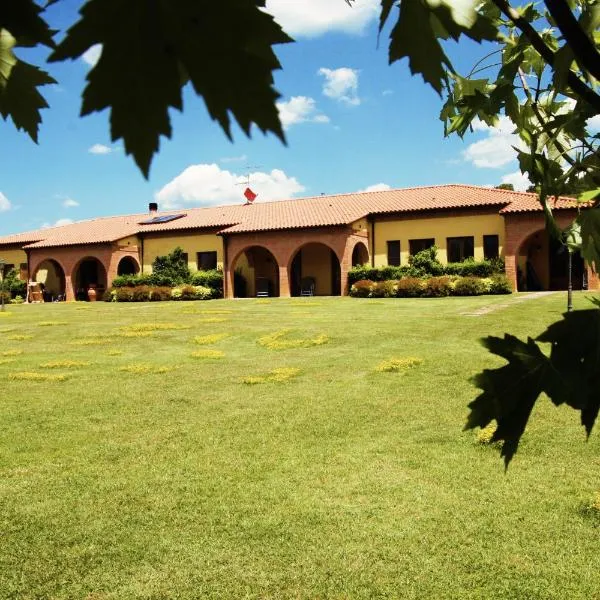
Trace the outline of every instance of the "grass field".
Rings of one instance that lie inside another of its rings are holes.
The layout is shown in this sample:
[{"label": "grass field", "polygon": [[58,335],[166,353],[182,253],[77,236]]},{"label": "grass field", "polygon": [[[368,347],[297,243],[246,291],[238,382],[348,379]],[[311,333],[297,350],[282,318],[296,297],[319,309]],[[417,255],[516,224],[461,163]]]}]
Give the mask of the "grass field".
[{"label": "grass field", "polygon": [[[584,599],[600,598],[600,518],[589,506],[600,486],[600,448],[596,434],[586,443],[576,413],[541,402],[507,475],[496,449],[475,443],[475,432],[462,432],[469,402],[477,393],[467,379],[483,368],[500,364],[475,342],[486,334],[536,335],[561,313],[567,301],[563,293],[519,303],[517,298],[495,297],[404,300],[312,299],[139,304],[60,304],[10,307],[0,326],[0,598],[30,599],[336,598]],[[576,294],[575,308],[590,307],[589,294]],[[509,304],[482,316],[467,316],[483,307]]]}]

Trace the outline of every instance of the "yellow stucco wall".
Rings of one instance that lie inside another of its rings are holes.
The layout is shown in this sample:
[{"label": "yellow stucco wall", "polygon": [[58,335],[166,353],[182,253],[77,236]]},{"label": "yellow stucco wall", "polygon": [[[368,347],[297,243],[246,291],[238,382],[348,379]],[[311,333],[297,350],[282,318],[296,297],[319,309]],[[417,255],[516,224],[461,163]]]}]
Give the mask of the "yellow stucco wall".
[{"label": "yellow stucco wall", "polygon": [[64,292],[63,286],[61,280],[54,264],[49,261],[45,261],[41,263],[40,267],[35,274],[34,279],[36,281],[44,284],[47,292],[55,296]]},{"label": "yellow stucco wall", "polygon": [[246,297],[254,297],[256,293],[255,284],[255,272],[254,268],[249,265],[247,254],[243,252],[237,260],[235,266],[235,270],[241,272],[242,276],[246,279]]},{"label": "yellow stucco wall", "polygon": [[128,247],[126,246],[134,247],[139,245],[139,241],[138,237],[134,235],[135,236],[131,236],[115,241],[116,245],[120,247]]},{"label": "yellow stucco wall", "polygon": [[484,259],[483,248],[483,235],[499,235],[499,255],[503,257],[504,237],[504,220],[499,214],[459,216],[424,218],[423,219],[376,222],[375,227],[375,266],[387,266],[387,241],[400,240],[401,254],[401,265],[407,265],[409,256],[409,240],[418,239],[435,238],[435,243],[438,248],[438,259],[443,263],[447,263],[447,237],[474,236],[474,260],[480,260]]},{"label": "yellow stucco wall", "polygon": [[223,268],[223,242],[222,238],[214,234],[180,234],[166,237],[166,236],[144,237],[143,242],[143,267],[144,273],[152,273],[152,264],[156,257],[166,255],[172,252],[178,246],[188,254],[188,263],[190,270],[197,271],[197,252],[217,251],[217,266]]},{"label": "yellow stucco wall", "polygon": [[8,250],[0,249],[0,258],[7,264],[13,264],[18,273],[20,270],[20,265],[26,263],[27,263],[27,255],[23,250],[17,249]]},{"label": "yellow stucco wall", "polygon": [[331,280],[332,280],[331,267],[331,252],[330,248],[320,244],[308,244],[301,249],[301,274],[302,278],[307,277],[313,277],[315,280],[315,295],[331,295],[332,291]]}]

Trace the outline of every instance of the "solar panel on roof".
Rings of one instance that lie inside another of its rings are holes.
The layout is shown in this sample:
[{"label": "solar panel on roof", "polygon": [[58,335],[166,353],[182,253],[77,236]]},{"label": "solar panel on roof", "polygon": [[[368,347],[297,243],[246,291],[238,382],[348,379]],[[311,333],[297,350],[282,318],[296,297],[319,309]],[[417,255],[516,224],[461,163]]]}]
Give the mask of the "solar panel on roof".
[{"label": "solar panel on roof", "polygon": [[174,215],[164,215],[155,217],[138,223],[141,225],[160,224],[167,223],[181,218],[187,216],[184,214],[176,214]]}]

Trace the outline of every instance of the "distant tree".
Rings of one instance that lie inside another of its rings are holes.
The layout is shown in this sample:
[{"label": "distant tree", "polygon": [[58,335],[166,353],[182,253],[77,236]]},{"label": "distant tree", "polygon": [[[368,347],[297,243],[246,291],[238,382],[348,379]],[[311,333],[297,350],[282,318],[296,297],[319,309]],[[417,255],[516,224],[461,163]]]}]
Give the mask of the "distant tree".
[{"label": "distant tree", "polygon": [[190,273],[187,258],[181,247],[176,247],[170,254],[163,256],[157,256],[152,264],[152,274],[163,278],[172,280],[175,284],[182,283],[189,281]]},{"label": "distant tree", "polygon": [[514,191],[514,185],[510,183],[502,183],[496,186],[495,185],[495,189],[499,189],[503,190]]}]

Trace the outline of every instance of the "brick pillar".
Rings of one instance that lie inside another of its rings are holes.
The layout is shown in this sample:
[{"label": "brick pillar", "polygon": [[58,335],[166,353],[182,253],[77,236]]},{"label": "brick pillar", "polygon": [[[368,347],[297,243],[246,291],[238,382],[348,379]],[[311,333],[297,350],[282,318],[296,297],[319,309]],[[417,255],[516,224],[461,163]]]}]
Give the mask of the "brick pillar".
[{"label": "brick pillar", "polygon": [[518,288],[517,283],[517,257],[514,255],[505,255],[505,273],[508,280],[512,287],[513,291],[517,291]]},{"label": "brick pillar", "polygon": [[291,298],[291,293],[289,281],[287,265],[279,265],[279,296],[283,298]]},{"label": "brick pillar", "polygon": [[224,287],[225,285],[224,296],[225,298],[230,299],[234,298],[234,273],[233,269],[228,266],[224,270]]},{"label": "brick pillar", "polygon": [[75,298],[75,293],[73,287],[71,276],[70,274],[65,274],[65,289],[66,301],[73,301],[77,298]]}]

